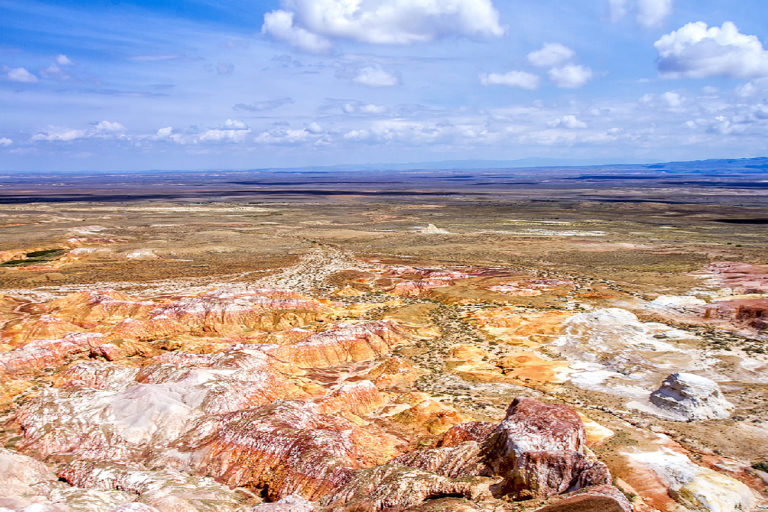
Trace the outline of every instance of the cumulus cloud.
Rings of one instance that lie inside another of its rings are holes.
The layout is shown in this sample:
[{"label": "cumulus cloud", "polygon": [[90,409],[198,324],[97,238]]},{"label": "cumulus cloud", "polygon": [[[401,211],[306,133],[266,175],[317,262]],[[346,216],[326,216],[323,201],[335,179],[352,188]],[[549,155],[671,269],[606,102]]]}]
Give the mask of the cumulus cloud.
[{"label": "cumulus cloud", "polygon": [[371,87],[389,87],[398,85],[399,81],[398,77],[378,66],[366,66],[359,70],[359,72],[354,76],[353,81],[359,84]]},{"label": "cumulus cloud", "polygon": [[113,133],[117,132],[121,132],[125,130],[124,126],[118,122],[113,122],[104,120],[100,122],[95,125],[95,130],[100,133],[110,132]]},{"label": "cumulus cloud", "polygon": [[552,67],[561,65],[571,59],[574,55],[573,50],[559,43],[546,43],[541,49],[532,52],[527,55],[528,61],[533,65],[539,67]]},{"label": "cumulus cloud", "polygon": [[58,127],[51,127],[46,131],[42,131],[30,137],[33,142],[43,141],[52,142],[68,142],[80,139],[115,139],[124,138],[123,132],[125,131],[124,126],[118,122],[104,120],[94,124],[89,129],[78,129]]},{"label": "cumulus cloud", "polygon": [[265,14],[264,21],[262,28],[262,33],[287,43],[292,46],[313,53],[320,53],[327,52],[332,46],[330,42],[325,38],[309,31],[294,23],[294,13],[281,10],[277,10]]},{"label": "cumulus cloud", "polygon": [[179,144],[183,144],[195,141],[189,137],[186,137],[182,134],[177,132],[172,126],[169,126],[158,129],[154,136],[148,137],[149,139],[163,141],[171,141]]},{"label": "cumulus cloud", "polygon": [[293,104],[294,100],[290,97],[282,97],[263,101],[260,101],[248,104],[240,103],[233,106],[235,110],[254,112],[264,112],[274,110],[286,105]]},{"label": "cumulus cloud", "polygon": [[22,83],[34,83],[38,82],[38,78],[33,74],[23,67],[9,69],[7,73],[7,78],[12,81]]},{"label": "cumulus cloud", "polygon": [[310,51],[328,51],[331,39],[344,39],[374,44],[408,44],[431,41],[445,36],[500,37],[504,31],[499,22],[499,14],[490,0],[381,0],[374,2],[355,0],[282,0],[282,9],[270,12],[265,15],[262,32],[299,48]]},{"label": "cumulus cloud", "polygon": [[587,83],[592,78],[593,74],[590,68],[580,65],[569,64],[565,66],[560,67],[549,70],[548,75],[551,81],[559,88],[568,88],[572,89],[581,87]]},{"label": "cumulus cloud", "polygon": [[67,56],[63,54],[59,54],[56,58],[56,63],[61,66],[70,66],[74,64]]},{"label": "cumulus cloud", "polygon": [[637,20],[639,24],[645,27],[651,27],[660,25],[672,12],[673,4],[673,0],[638,0],[637,7]]},{"label": "cumulus cloud", "polygon": [[0,137],[0,146],[6,147],[11,145],[13,144],[13,140],[9,138],[5,137]]},{"label": "cumulus cloud", "polygon": [[549,123],[549,127],[556,128],[581,129],[587,128],[587,124],[579,119],[574,115],[565,115]]},{"label": "cumulus cloud", "polygon": [[251,131],[245,123],[239,120],[227,119],[222,128],[210,129],[200,134],[194,142],[243,142]]},{"label": "cumulus cloud", "polygon": [[659,54],[658,68],[662,76],[673,78],[702,78],[714,76],[749,78],[768,76],[768,52],[756,36],[742,34],[734,23],[726,22],[720,27],[710,27],[704,22],[689,23],[676,31],[661,37],[654,45]]},{"label": "cumulus cloud", "polygon": [[540,85],[540,77],[534,74],[522,71],[512,71],[505,73],[489,73],[480,75],[480,80],[482,84],[486,86],[491,85],[502,85],[512,87],[517,87],[530,90],[538,89]]}]

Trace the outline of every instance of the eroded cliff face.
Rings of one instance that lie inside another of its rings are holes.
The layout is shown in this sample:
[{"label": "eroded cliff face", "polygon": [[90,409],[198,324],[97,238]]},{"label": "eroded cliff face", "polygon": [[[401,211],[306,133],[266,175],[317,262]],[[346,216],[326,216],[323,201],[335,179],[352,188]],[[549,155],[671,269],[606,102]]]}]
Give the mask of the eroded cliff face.
[{"label": "eroded cliff face", "polygon": [[[595,284],[566,277],[537,277],[507,269],[416,267],[314,257],[254,286],[223,286],[190,296],[159,290],[138,295],[112,289],[92,289],[38,302],[18,297],[0,297],[0,403],[5,421],[0,462],[0,511],[319,511],[484,510],[609,511],[748,510],[764,500],[762,474],[751,469],[744,452],[708,448],[706,437],[723,431],[752,446],[768,443],[760,414],[743,390],[768,385],[766,359],[746,354],[736,362],[727,351],[704,347],[698,333],[679,324],[680,317],[728,323],[761,335],[760,313],[732,313],[715,300],[618,301]],[[733,417],[683,423],[649,399],[668,375],[678,372],[698,373],[722,384],[722,393],[734,403]],[[763,278],[743,276],[761,270],[724,264],[708,270],[753,294],[765,292]],[[547,307],[522,304],[521,298],[533,298]],[[296,283],[295,290],[268,286]]]}]

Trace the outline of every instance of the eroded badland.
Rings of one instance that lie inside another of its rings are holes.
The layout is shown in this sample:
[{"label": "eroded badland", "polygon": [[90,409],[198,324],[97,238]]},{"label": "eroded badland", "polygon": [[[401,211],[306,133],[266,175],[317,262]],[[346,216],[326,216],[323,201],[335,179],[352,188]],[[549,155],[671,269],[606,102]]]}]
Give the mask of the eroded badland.
[{"label": "eroded badland", "polygon": [[245,199],[30,202],[0,205],[0,405],[3,447],[0,451],[0,510],[91,511],[524,511],[747,511],[768,504],[768,257],[764,224],[748,220],[768,218],[766,206],[729,201],[605,201],[568,198],[506,199],[417,193],[412,195],[301,195]]}]

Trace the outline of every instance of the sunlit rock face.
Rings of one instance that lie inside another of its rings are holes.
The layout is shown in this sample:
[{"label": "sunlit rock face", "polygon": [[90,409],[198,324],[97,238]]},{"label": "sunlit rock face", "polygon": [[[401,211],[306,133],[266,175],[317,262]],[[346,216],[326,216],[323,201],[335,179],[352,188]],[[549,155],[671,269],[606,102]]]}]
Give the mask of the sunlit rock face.
[{"label": "sunlit rock face", "polygon": [[636,470],[645,469],[650,472],[644,478],[657,478],[670,497],[687,510],[706,512],[725,512],[748,511],[752,509],[755,499],[754,494],[745,484],[731,477],[695,464],[684,454],[662,446],[658,451],[636,451],[627,455],[636,467]]},{"label": "sunlit rock face", "polygon": [[611,480],[608,469],[593,456],[586,447],[586,433],[580,417],[569,407],[547,404],[529,398],[518,398],[510,405],[505,419],[489,438],[485,449],[490,453],[488,463],[496,474],[501,475],[504,479],[500,484],[501,492],[520,498],[547,497],[593,485],[609,484]]},{"label": "sunlit rock face", "polygon": [[613,486],[606,485],[592,487],[566,495],[539,509],[535,512],[632,512],[634,509],[623,493]]},{"label": "sunlit rock face", "polygon": [[737,293],[742,294],[768,293],[768,266],[764,265],[755,265],[739,262],[718,262],[710,265],[708,269],[716,275],[722,285],[733,290]]},{"label": "sunlit rock face", "polygon": [[316,412],[315,407],[299,402],[279,402],[274,404],[201,420],[178,444],[179,451],[187,456],[190,463],[232,486],[243,486],[265,489],[269,498],[275,500],[297,493],[308,499],[316,499],[326,495],[349,480],[353,469],[372,465],[387,459],[397,452],[397,440],[383,433],[369,432],[357,427],[348,420]]},{"label": "sunlit rock face", "polygon": [[355,324],[343,324],[334,329],[313,335],[301,342],[290,345],[270,347],[265,348],[265,353],[284,363],[302,368],[318,368],[369,360],[389,353],[392,349],[405,341],[402,330],[393,321],[380,321]]},{"label": "sunlit rock face", "polygon": [[166,468],[157,468],[153,470],[143,469],[134,465],[126,465],[114,463],[81,460],[64,465],[58,472],[59,478],[78,488],[94,489],[103,492],[113,492],[118,489],[131,497],[132,502],[124,505],[126,511],[134,511],[155,510],[179,512],[221,512],[241,509],[250,501],[247,495],[232,491],[230,488],[207,477],[201,477]]},{"label": "sunlit rock face", "polygon": [[669,412],[683,420],[700,420],[716,418],[727,418],[734,406],[724,398],[717,383],[707,378],[692,374],[684,373],[675,373],[666,378],[659,389],[653,392],[650,399],[653,404],[662,409]]},{"label": "sunlit rock face", "polygon": [[59,366],[69,357],[77,354],[88,353],[93,348],[103,343],[104,336],[97,333],[71,333],[60,339],[44,340],[36,340],[20,347],[0,354],[0,367],[9,374],[22,374],[32,372],[39,369]]},{"label": "sunlit rock face", "polygon": [[577,385],[590,389],[599,389],[629,396],[641,396],[644,390],[657,385],[661,371],[668,370],[666,374],[677,369],[703,369],[707,360],[698,350],[678,345],[675,340],[690,340],[695,337],[685,332],[660,323],[642,322],[630,311],[618,308],[605,308],[577,314],[567,319],[563,324],[564,333],[550,345],[560,358],[567,359],[572,370],[568,378]]}]

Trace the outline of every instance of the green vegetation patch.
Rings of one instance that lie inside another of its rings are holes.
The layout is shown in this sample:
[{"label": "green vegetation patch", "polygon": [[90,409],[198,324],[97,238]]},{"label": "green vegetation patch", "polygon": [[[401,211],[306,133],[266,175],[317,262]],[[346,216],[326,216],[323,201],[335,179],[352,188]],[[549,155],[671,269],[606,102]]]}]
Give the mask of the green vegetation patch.
[{"label": "green vegetation patch", "polygon": [[47,263],[61,256],[67,252],[66,249],[46,249],[48,250],[35,251],[25,254],[24,258],[20,259],[5,261],[7,262],[0,263],[0,267],[23,267]]}]

